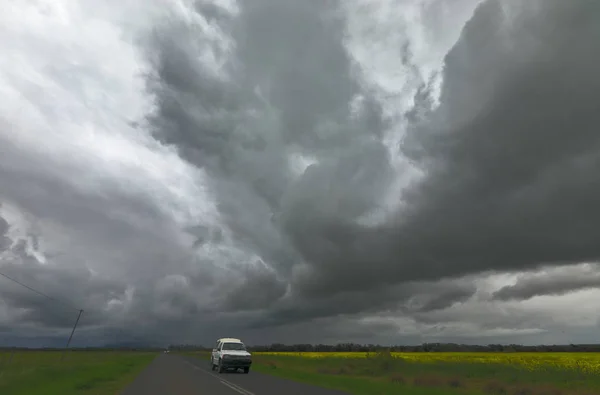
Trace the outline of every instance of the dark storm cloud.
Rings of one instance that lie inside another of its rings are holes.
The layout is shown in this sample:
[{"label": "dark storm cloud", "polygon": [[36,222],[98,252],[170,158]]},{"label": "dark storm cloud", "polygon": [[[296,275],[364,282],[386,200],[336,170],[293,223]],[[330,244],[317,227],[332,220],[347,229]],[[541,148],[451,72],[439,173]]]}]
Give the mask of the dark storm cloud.
[{"label": "dark storm cloud", "polygon": [[7,234],[9,229],[9,224],[1,215],[0,217],[0,252],[4,251],[5,250],[10,246],[11,242]]},{"label": "dark storm cloud", "polygon": [[[174,272],[185,272],[193,258],[193,252],[183,250],[181,244],[173,234],[173,224],[169,222],[164,212],[138,196],[131,190],[125,190],[116,185],[108,186],[102,194],[76,187],[70,182],[73,178],[59,178],[61,170],[68,174],[69,169],[62,168],[57,164],[48,168],[41,164],[42,160],[15,148],[2,157],[0,201],[19,202],[17,208],[42,221],[48,221],[57,226],[56,230],[77,229],[76,234],[70,234],[68,245],[56,246],[50,251],[39,251],[47,260],[43,264],[29,250],[38,250],[36,240],[42,236],[31,231],[12,241],[8,236],[9,223],[0,216],[0,271],[57,300],[50,300],[1,277],[0,298],[10,309],[12,316],[6,318],[16,325],[34,324],[40,327],[70,328],[74,321],[73,312],[80,308],[86,310],[79,325],[83,328],[96,326],[135,325],[133,321],[123,320],[120,316],[126,313],[133,317],[142,317],[146,323],[153,322],[152,307],[142,303],[132,303],[133,309],[125,311],[122,306],[110,309],[108,305],[111,299],[125,303],[127,286],[152,289],[155,281]],[[179,296],[159,288],[155,293],[175,305],[189,304],[193,295]],[[94,274],[87,268],[88,262],[93,267],[102,266],[102,275]],[[138,293],[135,297],[149,297]],[[136,308],[146,309],[140,313]]]},{"label": "dark storm cloud", "polygon": [[504,286],[493,294],[494,298],[500,300],[523,300],[530,299],[536,296],[553,295],[563,295],[580,290],[600,287],[600,274],[597,267],[593,267],[582,270],[570,270],[550,271],[541,273],[520,275],[515,284]]},{"label": "dark storm cloud", "polygon": [[600,218],[595,202],[600,192],[596,175],[600,162],[600,138],[596,132],[600,116],[597,104],[600,93],[600,80],[595,77],[595,65],[600,58],[600,49],[593,44],[600,31],[596,22],[600,9],[596,3],[547,1],[534,2],[538,7],[523,7],[519,16],[502,27],[502,16],[498,2],[491,1],[484,4],[465,28],[461,40],[446,57],[445,80],[441,106],[433,116],[429,131],[420,129],[426,157],[421,162],[431,161],[430,174],[416,194],[414,204],[418,208],[404,225],[415,237],[426,241],[420,245],[443,264],[430,267],[436,275],[456,274],[489,268],[501,270],[526,268],[545,263],[574,262],[597,258],[600,252],[593,230]]},{"label": "dark storm cloud", "polygon": [[[476,291],[476,286],[472,284],[469,286],[458,286],[454,288],[444,290],[444,293],[437,290],[431,294],[426,295],[427,297],[426,301],[418,309],[419,312],[426,312],[445,309],[455,304],[463,302],[469,299]],[[430,285],[435,288],[441,284],[436,285]]]},{"label": "dark storm cloud", "polygon": [[[321,239],[322,232],[352,232],[352,219],[361,216],[374,207],[391,175],[385,149],[374,137],[379,136],[384,124],[379,106],[367,94],[361,117],[355,120],[350,118],[349,102],[360,90],[343,41],[343,21],[336,17],[334,3],[261,0],[242,5],[240,14],[235,20],[208,18],[217,26],[230,29],[236,46],[225,57],[223,70],[229,77],[217,80],[208,68],[195,60],[195,48],[207,40],[191,29],[179,26],[167,26],[156,33],[156,39],[148,48],[156,67],[156,75],[148,85],[157,98],[157,109],[148,119],[157,138],[177,147],[180,153],[191,162],[208,170],[212,177],[211,184],[218,197],[220,212],[238,247],[255,253],[282,275],[289,278],[291,268],[304,259],[316,257],[321,263],[325,258],[322,251],[329,247]],[[306,175],[295,186],[288,159],[290,151],[315,157],[320,163],[312,165]],[[280,280],[273,278],[269,289],[281,289]],[[311,232],[315,234],[305,243],[316,242],[306,249],[304,238]]]},{"label": "dark storm cloud", "polygon": [[[250,344],[293,343],[332,344],[347,342],[352,342],[390,344],[418,343],[413,336],[404,336],[398,333],[398,325],[391,321],[381,321],[371,322],[361,320],[360,316],[347,317],[341,316],[334,316],[307,321],[286,323],[280,326],[269,328],[258,328],[251,330],[244,329],[244,338]],[[264,334],[268,331],[268,339]]]},{"label": "dark storm cloud", "polygon": [[[335,17],[334,13],[337,2],[261,0],[242,4],[242,15],[233,32],[236,40],[238,60],[248,89],[257,85],[264,89],[268,100],[281,112],[282,122],[279,132],[286,142],[293,142],[312,151],[329,150],[346,145],[354,136],[343,129],[338,131],[331,129],[319,134],[318,125],[321,121],[344,121],[348,111],[348,103],[358,90],[357,83],[351,72],[351,62],[343,44],[344,34],[343,20]],[[379,130],[360,130],[365,135]]]},{"label": "dark storm cloud", "polygon": [[256,317],[250,328],[270,328],[289,324],[339,316],[350,316],[363,313],[375,314],[392,311],[407,314],[413,314],[426,313],[447,308],[466,301],[474,295],[477,289],[473,281],[463,280],[453,281],[423,282],[417,282],[379,288],[366,291],[340,292],[328,297],[319,296],[307,297],[292,294],[271,306],[267,311]]},{"label": "dark storm cloud", "polygon": [[[210,170],[219,199],[219,207],[240,246],[259,255],[284,278],[291,278],[293,293],[278,303],[284,288],[275,275],[256,282],[266,295],[244,306],[229,299],[229,306],[252,308],[274,304],[270,320],[277,323],[333,314],[352,304],[354,312],[379,306],[389,296],[365,298],[364,294],[400,283],[457,276],[489,270],[516,270],[556,262],[577,262],[597,255],[592,228],[599,219],[593,213],[599,146],[594,127],[599,120],[595,104],[600,91],[592,64],[600,54],[594,43],[596,6],[581,2],[544,2],[518,8],[508,20],[499,1],[487,1],[477,11],[446,58],[441,106],[414,118],[403,151],[427,172],[425,178],[404,193],[404,207],[396,220],[379,228],[362,226],[357,220],[376,208],[392,177],[386,150],[376,139],[385,124],[377,107],[351,122],[347,104],[360,89],[342,40],[344,31],[327,4],[262,1],[244,4],[236,20],[212,20],[232,30],[236,45],[228,55],[225,69],[230,79],[216,80],[189,53],[201,38],[179,30],[165,31],[153,48],[158,68],[158,79],[152,83],[160,107],[150,120],[158,137],[177,147],[191,161]],[[287,149],[297,149],[318,159],[295,182],[287,167]],[[423,302],[423,310],[441,309],[472,294],[471,289]],[[244,110],[251,108],[262,115],[258,124]],[[420,109],[406,109],[413,115]]]},{"label": "dark storm cloud", "polygon": [[257,269],[246,270],[242,277],[237,279],[233,278],[229,285],[231,287],[227,295],[223,307],[232,310],[250,310],[263,308],[267,308],[281,298],[286,293],[286,283],[276,277],[276,273],[265,268],[263,270]]},{"label": "dark storm cloud", "polygon": [[37,325],[58,328],[63,328],[72,326],[79,309],[86,310],[84,321],[81,325],[89,325],[106,324],[109,319],[108,311],[102,311],[109,301],[123,299],[126,286],[117,280],[112,280],[93,277],[90,272],[82,268],[59,268],[42,265],[33,258],[22,254],[18,259],[12,258],[19,263],[3,263],[0,267],[3,273],[11,278],[36,290],[41,293],[35,292],[7,279],[2,277],[2,287],[0,287],[0,297],[5,304],[16,310],[20,323],[32,323]]},{"label": "dark storm cloud", "polygon": [[[78,229],[79,237],[95,241],[95,245],[70,245],[68,253],[83,253],[87,255],[93,251],[96,258],[104,257],[113,264],[121,260],[119,251],[135,251],[135,260],[141,261],[152,276],[165,271],[160,261],[182,259],[183,253],[176,250],[172,238],[164,234],[165,227],[163,214],[150,204],[138,200],[127,191],[115,189],[102,195],[81,191],[52,174],[6,171],[0,167],[0,176],[7,186],[0,191],[0,197],[10,202],[18,202],[19,207],[38,218],[54,221],[64,226]],[[127,265],[118,270],[129,268],[139,274],[139,268]],[[111,249],[106,249],[103,245],[111,245]],[[107,264],[106,269],[111,269]]]},{"label": "dark storm cloud", "polygon": [[[146,119],[153,137],[175,148],[186,163],[208,173],[205,187],[215,195],[221,223],[186,225],[186,235],[162,208],[171,204],[131,190],[135,177],[110,183],[111,173],[102,179],[100,191],[75,186],[81,169],[63,168],[0,139],[0,198],[43,220],[74,230],[67,255],[43,265],[27,253],[22,240],[14,245],[13,261],[0,264],[32,285],[87,310],[81,326],[90,338],[99,339],[98,328],[108,329],[107,339],[138,338],[197,343],[229,333],[241,333],[260,343],[270,335],[292,342],[302,332],[308,340],[376,337],[377,331],[392,339],[398,325],[387,321],[357,323],[363,314],[398,314],[414,317],[421,325],[485,320],[490,329],[532,329],[538,317],[522,311],[507,313],[495,304],[456,317],[454,311],[475,295],[476,287],[471,281],[446,279],[487,271],[517,271],[555,263],[570,264],[599,258],[600,249],[593,233],[600,217],[595,205],[599,201],[600,139],[595,131],[600,120],[600,83],[595,71],[600,56],[598,19],[600,7],[593,2],[542,0],[520,5],[488,1],[478,9],[445,61],[441,106],[431,111],[427,86],[416,95],[417,107],[402,109],[411,124],[401,150],[425,176],[403,190],[401,210],[383,225],[365,225],[365,218],[378,209],[396,175],[381,137],[389,124],[380,106],[363,86],[359,71],[345,50],[345,26],[336,9],[338,2],[281,0],[242,1],[238,17],[200,1],[195,9],[215,29],[229,34],[234,43],[229,47],[195,25],[165,18],[143,45],[152,68],[147,81],[156,106]],[[0,287],[0,296],[20,321],[68,329],[72,316],[61,320],[24,290]],[[588,286],[583,277],[545,281],[524,277],[517,285],[499,290],[496,299],[522,298]],[[417,65],[414,48],[407,45],[396,48],[406,65]],[[0,217],[0,251],[9,249],[8,224]],[[310,164],[303,173],[290,167],[290,154],[297,154]],[[89,260],[113,281],[102,279],[80,268]],[[351,115],[349,104],[357,94],[365,95],[363,110]],[[216,71],[204,62],[206,51],[223,63]],[[105,309],[112,298],[127,300],[121,308]],[[179,179],[171,186],[180,198]],[[309,331],[317,323],[327,328]]]},{"label": "dark storm cloud", "polygon": [[488,1],[480,7],[464,29],[458,42],[446,57],[441,105],[421,123],[412,125],[406,148],[428,175],[403,196],[404,207],[393,228],[368,231],[355,227],[334,243],[336,254],[327,254],[324,262],[312,256],[310,269],[298,285],[308,293],[333,293],[345,289],[374,287],[386,283],[416,279],[432,279],[485,271],[530,269],[543,264],[574,263],[598,258],[600,253],[594,229],[600,218],[596,205],[600,192],[597,175],[600,168],[600,136],[596,133],[599,122],[600,79],[596,77],[595,65],[600,59],[600,48],[595,43],[599,33],[597,21],[600,9],[596,3],[581,1],[564,2],[543,1],[524,7],[515,5],[517,17],[507,20],[498,1]]}]

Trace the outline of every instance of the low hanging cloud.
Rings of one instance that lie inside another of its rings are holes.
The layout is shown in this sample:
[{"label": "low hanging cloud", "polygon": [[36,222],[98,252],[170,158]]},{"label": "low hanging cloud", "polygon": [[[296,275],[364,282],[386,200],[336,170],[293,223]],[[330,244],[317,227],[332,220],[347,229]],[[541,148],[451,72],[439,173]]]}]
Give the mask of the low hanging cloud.
[{"label": "low hanging cloud", "polygon": [[[376,337],[375,328],[384,328],[388,340],[398,333],[414,342],[426,336],[525,336],[558,330],[536,295],[572,303],[573,291],[597,287],[596,273],[577,265],[600,258],[594,230],[600,219],[597,208],[600,141],[597,133],[600,81],[596,76],[599,5],[586,1],[533,0],[522,4],[500,0],[462,0],[444,17],[449,3],[441,0],[387,2],[300,2],[291,0],[181,2],[143,1],[48,5],[44,13],[35,5],[16,6],[0,20],[7,33],[0,46],[14,60],[0,65],[0,91],[6,99],[0,107],[0,271],[86,311],[81,325],[89,339],[101,340],[95,329],[146,339],[204,341],[230,327],[259,342],[270,337],[319,339],[306,326],[320,321],[327,339]],[[73,320],[35,304],[38,299],[14,285],[1,288],[0,322],[65,331]]]},{"label": "low hanging cloud", "polygon": [[537,296],[554,295],[562,295],[582,290],[593,288],[600,288],[600,272],[597,265],[592,265],[584,264],[580,270],[575,270],[571,267],[564,267],[556,269],[551,269],[541,273],[525,274],[520,276],[514,285],[507,285],[496,291],[493,295],[495,299],[502,300],[526,300]]}]

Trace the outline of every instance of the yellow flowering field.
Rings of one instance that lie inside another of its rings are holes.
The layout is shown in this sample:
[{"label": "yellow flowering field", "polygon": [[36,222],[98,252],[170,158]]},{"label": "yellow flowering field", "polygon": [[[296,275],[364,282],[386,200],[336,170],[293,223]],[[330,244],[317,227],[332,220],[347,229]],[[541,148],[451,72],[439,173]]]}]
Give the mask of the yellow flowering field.
[{"label": "yellow flowering field", "polygon": [[[556,352],[506,353],[478,352],[437,352],[433,353],[419,352],[393,352],[391,356],[414,362],[425,363],[443,362],[460,363],[475,363],[488,364],[495,363],[521,366],[527,369],[534,370],[543,369],[547,367],[584,371],[590,373],[600,373],[600,353],[568,353]],[[365,358],[374,357],[377,353],[357,352],[259,352],[258,355],[291,356],[300,356],[306,358]]]}]

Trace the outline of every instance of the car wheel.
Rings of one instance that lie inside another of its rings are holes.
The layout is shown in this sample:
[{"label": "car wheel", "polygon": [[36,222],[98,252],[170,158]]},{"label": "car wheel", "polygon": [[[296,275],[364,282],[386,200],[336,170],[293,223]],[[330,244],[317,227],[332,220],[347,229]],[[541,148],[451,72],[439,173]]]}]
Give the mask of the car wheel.
[{"label": "car wheel", "polygon": [[219,360],[218,369],[218,373],[223,373],[225,369],[224,368],[222,364],[222,362],[223,361]]},{"label": "car wheel", "polygon": [[243,370],[244,374],[248,374],[250,369],[249,367],[247,367],[243,368]]}]

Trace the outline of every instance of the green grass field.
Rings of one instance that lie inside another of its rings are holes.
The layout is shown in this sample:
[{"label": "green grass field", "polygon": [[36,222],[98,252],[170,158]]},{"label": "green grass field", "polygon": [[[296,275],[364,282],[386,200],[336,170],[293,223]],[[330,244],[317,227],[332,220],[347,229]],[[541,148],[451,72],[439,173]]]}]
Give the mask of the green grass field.
[{"label": "green grass field", "polygon": [[134,379],[141,370],[154,359],[157,353],[115,352],[69,352],[61,362],[61,352],[43,351],[25,351],[16,353],[11,357],[11,352],[0,352],[0,394],[25,395],[115,395]]},{"label": "green grass field", "polygon": [[[386,395],[391,394],[416,395],[600,395],[600,375],[597,370],[600,354],[536,353],[452,353],[372,354],[367,356],[356,353],[348,355],[332,354],[311,355],[299,353],[277,354],[254,353],[254,364],[251,370],[329,388],[342,390],[355,395]],[[69,352],[61,362],[61,352],[28,351],[14,353],[0,352],[0,394],[21,395],[116,395],[155,357],[157,353],[121,352]],[[205,360],[209,359],[209,353],[185,353]]]},{"label": "green grass field", "polygon": [[[473,353],[447,353],[447,359],[445,353],[414,353],[405,357],[381,353],[367,357],[329,356],[311,357],[298,353],[294,355],[254,353],[253,371],[260,372],[330,388],[342,390],[354,395],[375,395],[392,394],[415,395],[600,395],[600,375],[584,367],[593,365],[594,361],[600,359],[600,355],[581,354],[557,355],[552,353],[512,354],[501,354],[483,353],[484,358],[477,358],[478,362],[472,362]],[[556,359],[574,361],[568,368],[554,364],[542,364],[542,360],[552,361]],[[197,354],[198,358],[209,359],[208,354]],[[588,360],[586,364],[576,363],[580,358]]]}]

